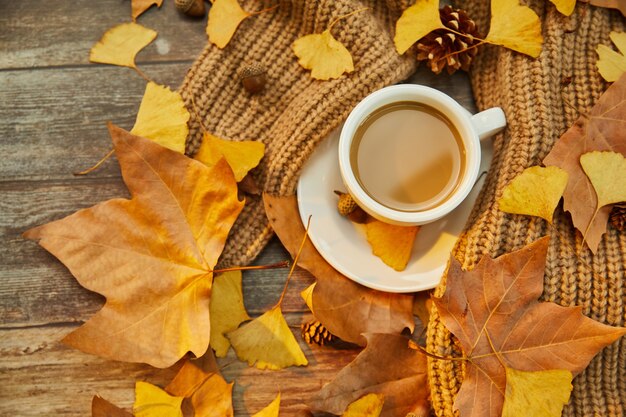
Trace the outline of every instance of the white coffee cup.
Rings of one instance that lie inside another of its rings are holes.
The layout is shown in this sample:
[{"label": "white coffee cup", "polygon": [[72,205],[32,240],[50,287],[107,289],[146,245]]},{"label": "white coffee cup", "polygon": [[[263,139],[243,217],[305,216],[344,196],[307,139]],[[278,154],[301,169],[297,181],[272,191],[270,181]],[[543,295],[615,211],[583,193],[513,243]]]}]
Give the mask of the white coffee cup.
[{"label": "white coffee cup", "polygon": [[[474,115],[470,113],[451,97],[433,88],[412,84],[403,84],[384,88],[369,95],[354,108],[348,117],[341,131],[338,150],[340,171],[344,183],[348,191],[362,208],[377,219],[393,224],[404,225],[422,225],[438,220],[454,210],[467,196],[478,178],[481,155],[480,140],[487,138],[501,131],[506,125],[505,115],[500,107],[491,108]],[[460,176],[461,180],[454,191],[439,205],[420,211],[408,211],[396,210],[380,203],[370,196],[361,186],[355,175],[350,156],[353,139],[358,128],[373,112],[382,107],[397,102],[415,102],[434,108],[447,117],[457,130],[465,148],[465,157],[464,170]]]}]

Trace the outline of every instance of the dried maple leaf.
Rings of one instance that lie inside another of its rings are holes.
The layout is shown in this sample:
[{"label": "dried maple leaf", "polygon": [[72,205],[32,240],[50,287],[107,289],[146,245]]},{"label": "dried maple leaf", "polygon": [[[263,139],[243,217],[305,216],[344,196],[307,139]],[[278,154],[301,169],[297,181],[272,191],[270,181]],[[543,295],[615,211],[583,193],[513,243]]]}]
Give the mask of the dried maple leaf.
[{"label": "dried maple leaf", "polygon": [[185,361],[183,365],[174,378],[165,388],[167,392],[173,395],[184,397],[191,397],[196,390],[200,387],[205,380],[215,373],[219,373],[218,367],[212,350],[210,348],[202,357],[195,359],[189,359]]},{"label": "dried maple leaf", "polygon": [[[412,313],[413,296],[409,294],[388,293],[367,288],[360,285],[342,275],[328,264],[307,239],[299,257],[298,265],[307,270],[316,277],[317,281],[312,293],[312,310],[315,316],[331,333],[348,342],[364,345],[366,341],[361,333],[400,333],[407,328],[412,331],[414,327],[414,319]],[[294,258],[305,230],[299,216],[296,197],[278,197],[265,194],[263,197],[267,216],[273,229],[287,250]]]},{"label": "dried maple leaf", "polygon": [[550,2],[554,4],[558,11],[562,14],[566,16],[570,16],[573,12],[576,4],[576,0],[550,0]]},{"label": "dried maple leaf", "polygon": [[346,410],[341,417],[379,417],[382,411],[384,403],[384,395],[380,394],[370,393],[349,404]]},{"label": "dried maple leaf", "polygon": [[203,137],[203,141],[194,158],[199,161],[210,167],[217,163],[221,158],[225,158],[231,167],[234,173],[237,182],[242,181],[249,171],[258,165],[264,154],[265,150],[265,146],[262,142],[252,141],[233,141],[221,139],[206,132]]},{"label": "dried maple leaf", "polygon": [[580,373],[598,351],[624,334],[626,329],[607,326],[582,315],[580,307],[564,307],[551,303],[537,301],[543,290],[543,278],[549,237],[544,237],[526,247],[493,260],[485,255],[472,271],[462,271],[460,263],[452,257],[447,277],[445,293],[441,298],[435,298],[434,302],[446,327],[458,338],[468,362],[465,371],[465,377],[454,403],[462,417],[501,416],[506,387],[505,366],[523,371],[536,371],[554,369],[565,369],[575,374]]},{"label": "dried maple leaf", "polygon": [[568,176],[567,172],[560,168],[556,167],[544,167],[534,166],[526,169],[512,180],[504,189],[502,195],[498,201],[500,210],[508,213],[529,215],[541,217],[552,224],[553,213],[564,192],[567,182]]},{"label": "dried maple leaf", "polygon": [[92,417],[133,417],[132,414],[118,407],[106,400],[98,396],[94,396],[92,400]]},{"label": "dried maple leaf", "polygon": [[65,218],[27,231],[25,237],[38,240],[40,244],[63,262],[82,285],[105,296],[107,301],[103,308],[82,326],[64,338],[65,343],[86,352],[121,361],[145,362],[157,367],[169,367],[189,351],[200,357],[209,345],[209,300],[213,269],[221,252],[230,229],[244,205],[237,198],[237,185],[225,160],[211,168],[141,137],[135,136],[111,124],[109,128],[124,180],[132,195],[132,200],[114,199],[77,212]]},{"label": "dried maple leaf", "polygon": [[561,369],[536,371],[530,372],[516,370],[506,367],[506,389],[502,417],[537,416],[548,417],[561,417],[563,406],[568,403],[572,387],[571,382],[573,377],[570,371]]},{"label": "dried maple leaf", "polygon": [[403,11],[401,16],[396,23],[396,32],[394,38],[394,42],[396,49],[399,54],[403,54],[416,42],[434,30],[444,28],[440,18],[439,5],[439,0],[425,0],[417,2]]},{"label": "dried maple leaf", "polygon": [[613,151],[626,156],[626,76],[622,76],[619,80],[609,87],[588,114],[581,115],[577,121],[561,136],[543,162],[548,166],[557,166],[568,172],[569,180],[563,196],[564,200],[564,209],[571,213],[574,226],[585,235],[585,239],[590,249],[595,252],[605,231],[611,206],[607,206],[599,210],[594,219],[597,206],[597,198],[593,186],[584,172],[580,163],[581,155],[593,151]]},{"label": "dried maple leaf", "polygon": [[500,45],[535,58],[540,55],[543,40],[541,32],[541,23],[539,18],[533,10],[526,6],[520,5],[518,0],[491,0],[491,15],[490,30],[484,41]]},{"label": "dried maple leaf", "polygon": [[582,0],[587,1],[591,4],[598,7],[618,9],[624,17],[626,14],[626,1],[624,0]]},{"label": "dried maple leaf", "polygon": [[137,69],[135,62],[135,57],[138,52],[154,40],[157,36],[157,32],[133,22],[118,25],[108,30],[98,42],[91,49],[89,58],[90,62],[109,64],[128,67]]},{"label": "dried maple leaf", "polygon": [[425,355],[412,348],[408,339],[402,335],[380,334],[366,334],[367,346],[354,360],[338,373],[334,380],[324,386],[312,399],[310,404],[313,409],[338,414],[344,413],[349,404],[369,393],[375,393],[384,395],[384,402],[381,417],[403,416],[416,410],[428,409],[428,398],[429,392],[427,378],[427,363]]},{"label": "dried maple leaf", "polygon": [[131,0],[131,7],[132,11],[131,12],[132,20],[134,21],[142,14],[153,5],[155,5],[160,8],[162,4],[163,0]]},{"label": "dried maple leaf", "polygon": [[275,399],[267,406],[258,412],[251,416],[253,417],[279,417],[280,400],[281,396],[279,392]]},{"label": "dried maple leaf", "polygon": [[620,78],[620,77],[626,70],[626,33],[614,31],[610,33],[610,38],[617,48],[619,52],[617,52],[605,45],[600,44],[596,49],[599,58],[596,64],[600,74],[606,81],[613,82]]},{"label": "dried maple leaf", "polygon": [[241,22],[252,15],[242,9],[237,0],[214,0],[208,14],[208,20],[206,30],[209,40],[219,48],[222,49],[229,43]]},{"label": "dried maple leaf", "polygon": [[419,226],[403,226],[393,225],[374,219],[366,223],[365,227],[367,240],[371,247],[373,254],[377,256],[387,265],[398,271],[404,270],[407,264],[410,259],[415,239],[420,228]]},{"label": "dried maple leaf", "polygon": [[138,381],[135,388],[135,402],[133,408],[133,413],[135,417],[161,417],[165,416],[172,417],[183,417],[181,406],[184,397],[172,396],[160,388],[146,382]]},{"label": "dried maple leaf", "polygon": [[580,158],[580,162],[582,167],[593,186],[596,193],[598,203],[596,211],[607,205],[626,201],[626,158],[620,154],[613,152],[601,152],[596,151],[584,154]]},{"label": "dried maple leaf", "polygon": [[139,109],[135,123],[131,131],[135,135],[148,138],[163,146],[184,154],[186,138],[189,132],[187,122],[190,116],[179,93],[171,91],[168,87],[159,85],[153,82],[148,82]]}]

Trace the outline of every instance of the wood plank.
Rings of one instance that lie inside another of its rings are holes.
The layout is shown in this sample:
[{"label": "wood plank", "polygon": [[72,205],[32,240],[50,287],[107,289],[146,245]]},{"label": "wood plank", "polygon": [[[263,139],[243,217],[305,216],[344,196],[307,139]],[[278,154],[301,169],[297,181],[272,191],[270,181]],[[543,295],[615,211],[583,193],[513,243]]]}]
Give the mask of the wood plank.
[{"label": "wood plank", "polygon": [[[105,31],[118,24],[131,21],[130,12],[130,0],[76,0],[72,1],[56,0],[40,1],[36,0],[0,1],[0,51],[0,68],[31,68],[88,64],[89,52],[93,44],[97,42]],[[140,52],[137,58],[137,63],[189,60],[195,59],[206,45],[207,39],[205,32],[206,19],[191,19],[178,12],[172,0],[165,1],[161,9],[152,8],[138,18],[138,23],[157,31],[159,36],[153,43]]]}]

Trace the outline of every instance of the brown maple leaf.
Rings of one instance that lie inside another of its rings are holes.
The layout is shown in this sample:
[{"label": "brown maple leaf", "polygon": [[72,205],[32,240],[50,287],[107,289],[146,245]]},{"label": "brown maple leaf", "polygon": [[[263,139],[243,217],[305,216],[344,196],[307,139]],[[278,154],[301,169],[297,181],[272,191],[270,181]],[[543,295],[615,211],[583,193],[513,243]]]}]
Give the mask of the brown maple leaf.
[{"label": "brown maple leaf", "polygon": [[588,2],[592,5],[599,7],[606,8],[618,9],[624,17],[626,14],[626,0],[583,0],[581,1]]},{"label": "brown maple leaf", "polygon": [[465,371],[465,378],[455,401],[455,406],[461,413],[461,417],[496,417],[501,415],[506,385],[505,366],[523,371],[535,371],[553,369],[563,369],[571,371],[575,375],[582,371],[598,351],[624,334],[626,329],[607,326],[582,315],[580,307],[564,307],[551,303],[537,301],[543,290],[543,277],[549,238],[545,237],[519,250],[493,260],[485,255],[472,271],[462,271],[459,262],[452,258],[447,278],[446,289],[442,298],[435,298],[434,302],[446,326],[458,339],[468,360]]},{"label": "brown maple leaf", "polygon": [[98,396],[94,396],[92,400],[92,417],[131,417],[134,415],[129,412],[118,407],[106,400]]},{"label": "brown maple leaf", "polygon": [[[317,280],[312,297],[315,317],[325,325],[331,333],[348,342],[364,345],[366,341],[361,333],[401,333],[405,328],[414,329],[414,319],[412,313],[413,295],[382,292],[364,287],[345,277],[327,263],[311,243],[307,240],[299,256],[298,265],[305,269],[315,276]],[[295,257],[306,229],[299,218],[296,196],[280,197],[263,195],[267,215],[273,229],[287,250]]]},{"label": "brown maple leaf", "polygon": [[354,401],[369,393],[383,394],[385,398],[381,417],[404,416],[411,411],[419,415],[426,414],[429,409],[428,402],[429,391],[427,379],[427,365],[426,356],[412,347],[410,341],[402,335],[382,334],[366,334],[367,346],[354,360],[338,373],[334,380],[327,384],[313,398],[310,403],[312,409],[338,414],[343,413],[347,406]]},{"label": "brown maple leaf", "polygon": [[103,308],[81,327],[65,337],[64,342],[83,351],[111,359],[133,362],[145,362],[157,367],[169,367],[191,350],[197,357],[204,354],[209,343],[209,302],[213,269],[224,246],[226,238],[243,205],[237,198],[237,186],[231,169],[224,160],[210,168],[179,153],[110,125],[109,128],[124,180],[132,195],[132,199],[114,199],[77,212],[65,218],[27,231],[25,237],[36,240],[66,265],[82,286],[106,296],[107,301]]},{"label": "brown maple leaf", "polygon": [[605,231],[612,205],[608,205],[602,208],[596,213],[598,199],[593,186],[584,172],[580,163],[580,155],[593,151],[612,151],[626,155],[626,74],[605,91],[589,114],[580,116],[573,126],[562,135],[553,148],[543,161],[546,166],[557,166],[567,171],[569,178],[564,194],[564,209],[571,213],[574,226],[584,235],[590,249],[595,253]]}]

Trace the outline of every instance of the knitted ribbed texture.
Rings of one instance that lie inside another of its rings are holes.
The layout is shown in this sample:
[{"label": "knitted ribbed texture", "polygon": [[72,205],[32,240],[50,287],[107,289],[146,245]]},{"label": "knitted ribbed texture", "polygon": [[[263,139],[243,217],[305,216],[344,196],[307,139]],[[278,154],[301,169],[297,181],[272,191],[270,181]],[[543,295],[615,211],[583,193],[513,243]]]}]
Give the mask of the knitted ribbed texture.
[{"label": "knitted ribbed texture", "polygon": [[[210,43],[190,70],[181,88],[181,94],[187,106],[192,112],[187,152],[193,155],[202,138],[201,122],[208,131],[220,137],[235,140],[257,140],[266,144],[266,154],[260,165],[252,174],[266,192],[285,195],[294,193],[301,168],[316,146],[343,121],[358,102],[373,91],[405,79],[413,72],[417,64],[414,57],[400,57],[395,51],[392,38],[392,27],[407,3],[401,0],[326,0],[322,1],[280,0],[277,10],[251,17],[243,22],[227,47],[221,51]],[[290,45],[300,36],[324,31],[333,19],[364,7],[371,8],[340,21],[333,28],[332,33],[352,54],[355,71],[336,80],[326,81],[315,80],[298,63]],[[248,197],[243,211],[232,230],[220,261],[222,266],[247,264],[255,257],[272,235],[259,197]],[[236,73],[247,62],[258,62],[267,69],[267,85],[261,94],[251,95],[244,90]],[[243,9],[252,11],[275,5],[277,0],[261,2],[257,1],[242,1]]]},{"label": "knitted ribbed texture", "polygon": [[[483,255],[495,257],[520,248],[547,234],[551,236],[545,271],[543,300],[566,306],[580,305],[585,315],[600,322],[615,326],[625,326],[625,296],[626,235],[610,227],[594,257],[587,249],[577,256],[576,251],[581,245],[580,234],[573,229],[571,220],[560,205],[556,211],[553,231],[542,219],[500,212],[496,202],[505,186],[526,167],[540,164],[556,141],[577,118],[580,112],[588,112],[607,87],[597,72],[595,49],[600,42],[610,46],[609,35],[610,30],[624,31],[624,19],[616,12],[579,3],[572,17],[561,16],[547,0],[529,2],[542,19],[544,41],[543,52],[537,60],[499,47],[486,47],[476,59],[470,73],[478,109],[500,106],[506,113],[508,124],[506,131],[495,139],[494,158],[484,187],[475,205],[464,234],[457,244],[454,253],[465,269],[472,269]],[[563,416],[584,416],[623,417],[626,412],[626,340],[622,338],[602,351],[575,380],[570,402],[563,411]],[[433,360],[429,358],[429,376],[434,410],[438,416],[453,416],[453,402],[463,380],[463,363],[456,361]],[[437,311],[433,308],[426,342],[429,351],[441,356],[459,356],[461,348],[442,323]],[[483,29],[488,27],[489,1],[466,1],[461,4]],[[440,297],[445,289],[445,280],[434,292]]]}]

